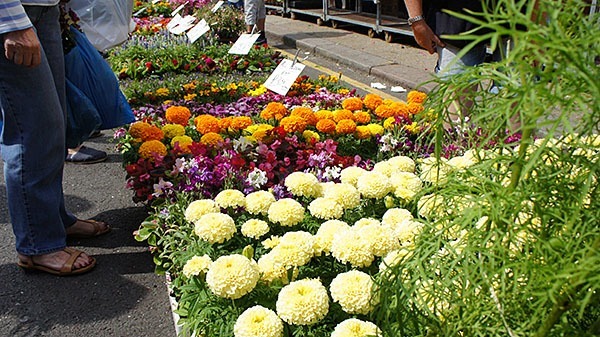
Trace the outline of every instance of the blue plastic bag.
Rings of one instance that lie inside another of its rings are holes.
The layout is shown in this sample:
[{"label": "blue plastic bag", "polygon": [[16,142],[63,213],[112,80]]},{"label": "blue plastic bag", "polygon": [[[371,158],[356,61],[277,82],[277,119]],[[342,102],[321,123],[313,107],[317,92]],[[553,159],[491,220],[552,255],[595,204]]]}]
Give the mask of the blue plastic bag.
[{"label": "blue plastic bag", "polygon": [[67,79],[66,81],[67,115],[66,144],[68,148],[75,148],[80,145],[89,138],[92,133],[100,128],[102,121],[96,108],[86,95],[81,92],[72,82]]},{"label": "blue plastic bag", "polygon": [[100,129],[108,129],[117,127],[131,123],[135,120],[133,113],[125,97],[119,87],[118,80],[109,65],[100,54],[88,40],[84,34],[71,26],[70,30],[75,41],[76,46],[65,55],[65,72],[66,78],[90,100],[96,109],[102,121]]}]

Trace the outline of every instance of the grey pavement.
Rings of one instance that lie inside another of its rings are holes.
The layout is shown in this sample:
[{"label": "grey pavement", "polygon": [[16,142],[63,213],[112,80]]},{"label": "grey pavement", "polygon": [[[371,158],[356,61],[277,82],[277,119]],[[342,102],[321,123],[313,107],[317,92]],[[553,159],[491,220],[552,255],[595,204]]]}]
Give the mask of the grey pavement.
[{"label": "grey pavement", "polygon": [[[126,337],[130,336],[167,337],[176,335],[164,278],[155,274],[152,258],[145,245],[134,240],[132,234],[147,215],[147,208],[131,201],[131,192],[125,188],[125,174],[120,156],[114,149],[110,131],[104,131],[104,136],[85,142],[88,146],[109,152],[109,157],[106,162],[88,165],[65,164],[63,184],[68,208],[79,218],[93,218],[109,222],[114,231],[96,239],[72,241],[68,243],[96,257],[99,265],[91,272],[82,276],[62,278],[40,273],[34,275],[20,270],[15,263],[14,240],[7,209],[5,187],[0,189],[0,336],[32,337],[43,336],[55,337],[108,336]],[[269,14],[267,18],[267,33],[270,45],[301,50],[303,57],[307,53],[343,66],[365,83],[377,80],[389,86],[396,85],[427,90],[419,85],[430,78],[435,58],[423,50],[399,43],[390,43],[350,30],[319,26],[312,22],[291,19]]]}]

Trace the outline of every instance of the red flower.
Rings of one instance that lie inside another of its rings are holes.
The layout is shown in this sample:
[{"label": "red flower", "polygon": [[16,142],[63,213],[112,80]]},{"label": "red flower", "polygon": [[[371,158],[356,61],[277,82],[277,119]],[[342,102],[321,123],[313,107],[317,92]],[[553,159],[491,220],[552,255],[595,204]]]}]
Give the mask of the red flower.
[{"label": "red flower", "polygon": [[178,61],[176,59],[172,59],[172,62],[174,66],[177,66],[178,65]]},{"label": "red flower", "polygon": [[153,70],[153,66],[152,62],[149,61],[145,63],[145,66],[148,71],[152,71]]}]

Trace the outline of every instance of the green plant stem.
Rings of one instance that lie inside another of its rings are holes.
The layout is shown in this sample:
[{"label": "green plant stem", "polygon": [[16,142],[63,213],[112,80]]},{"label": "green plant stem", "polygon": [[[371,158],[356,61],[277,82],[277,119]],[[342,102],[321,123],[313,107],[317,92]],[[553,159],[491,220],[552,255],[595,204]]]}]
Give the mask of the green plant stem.
[{"label": "green plant stem", "polygon": [[[562,315],[569,310],[573,298],[585,283],[579,284],[581,279],[588,275],[584,273],[583,277],[579,277],[571,281],[569,288],[560,296],[559,300],[555,303],[550,313],[533,337],[544,337],[548,336],[552,328],[559,320]],[[583,258],[585,259],[590,258],[592,254],[596,253],[600,247],[600,237],[597,237],[594,242],[589,253]]]}]

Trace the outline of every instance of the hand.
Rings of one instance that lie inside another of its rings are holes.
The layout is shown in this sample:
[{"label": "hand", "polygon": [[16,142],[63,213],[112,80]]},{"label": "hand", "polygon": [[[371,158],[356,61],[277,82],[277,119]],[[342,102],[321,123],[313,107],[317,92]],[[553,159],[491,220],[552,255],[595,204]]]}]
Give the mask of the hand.
[{"label": "hand", "polygon": [[27,67],[33,67],[38,66],[41,62],[41,46],[38,38],[33,28],[28,28],[23,30],[14,31],[6,33],[4,39],[5,57],[9,60],[13,61],[15,64]]},{"label": "hand", "polygon": [[419,45],[425,49],[431,54],[436,53],[436,46],[445,47],[445,43],[440,40],[438,36],[434,33],[424,20],[420,20],[412,24],[412,28],[415,40]]}]

